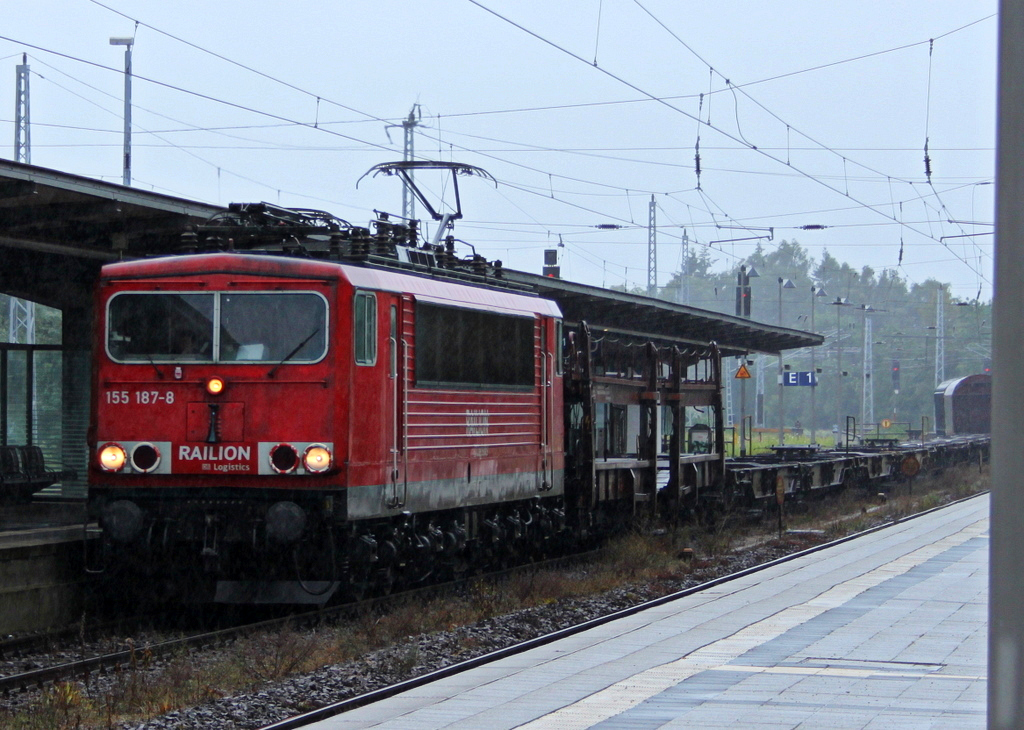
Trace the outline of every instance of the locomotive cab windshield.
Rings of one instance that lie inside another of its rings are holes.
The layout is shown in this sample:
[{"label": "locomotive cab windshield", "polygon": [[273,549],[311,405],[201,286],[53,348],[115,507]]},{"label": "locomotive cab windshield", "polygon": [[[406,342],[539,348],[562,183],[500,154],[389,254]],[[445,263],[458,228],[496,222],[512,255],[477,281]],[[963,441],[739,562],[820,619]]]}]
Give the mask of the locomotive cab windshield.
[{"label": "locomotive cab windshield", "polygon": [[111,297],[108,308],[107,351],[112,360],[123,363],[192,362],[312,363],[321,360],[327,352],[327,301],[317,292],[284,292],[178,292],[124,292]]}]

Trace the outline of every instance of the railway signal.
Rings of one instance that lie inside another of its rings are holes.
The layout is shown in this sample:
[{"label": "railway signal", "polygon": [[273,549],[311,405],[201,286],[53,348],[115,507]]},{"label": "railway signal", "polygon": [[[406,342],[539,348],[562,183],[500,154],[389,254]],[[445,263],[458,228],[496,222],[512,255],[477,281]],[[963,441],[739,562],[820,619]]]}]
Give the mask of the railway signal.
[{"label": "railway signal", "polygon": [[892,385],[894,393],[898,393],[900,388],[900,364],[898,359],[892,359]]},{"label": "railway signal", "polygon": [[737,276],[736,299],[736,316],[741,317],[750,318],[751,314],[751,293],[750,278],[754,278],[759,276],[758,272],[752,267],[748,270],[746,265],[741,265]]},{"label": "railway signal", "polygon": [[736,291],[736,316],[746,317],[750,317],[750,285],[738,285]]},{"label": "railway signal", "polygon": [[560,278],[560,268],[557,264],[557,249],[546,249],[544,252],[544,257],[543,276],[550,278]]}]

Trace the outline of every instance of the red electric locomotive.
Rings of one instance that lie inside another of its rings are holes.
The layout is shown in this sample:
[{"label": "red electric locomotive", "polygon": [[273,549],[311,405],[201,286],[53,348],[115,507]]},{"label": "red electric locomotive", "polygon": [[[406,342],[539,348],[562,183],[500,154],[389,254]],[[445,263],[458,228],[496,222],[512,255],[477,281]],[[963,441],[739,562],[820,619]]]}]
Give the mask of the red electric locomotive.
[{"label": "red electric locomotive", "polygon": [[372,238],[365,229],[344,230],[347,256],[338,255],[337,233],[316,252],[290,250],[271,253],[220,251],[118,263],[104,267],[97,296],[90,481],[90,506],[101,526],[103,547],[94,567],[146,578],[146,590],[224,602],[324,602],[341,590],[386,589],[394,580],[413,581],[475,561],[490,564],[547,548],[563,528],[564,439],[560,312],[554,303],[505,287],[481,286],[482,277],[466,274],[463,282],[422,253],[419,267],[371,266]]}]

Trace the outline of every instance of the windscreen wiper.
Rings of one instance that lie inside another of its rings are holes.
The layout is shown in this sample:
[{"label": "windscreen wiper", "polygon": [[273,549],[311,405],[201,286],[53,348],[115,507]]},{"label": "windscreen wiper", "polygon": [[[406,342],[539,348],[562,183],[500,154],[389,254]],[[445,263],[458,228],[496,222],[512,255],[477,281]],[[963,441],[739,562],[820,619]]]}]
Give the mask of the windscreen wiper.
[{"label": "windscreen wiper", "polygon": [[154,369],[159,379],[164,379],[164,374],[156,364],[153,359],[151,355],[147,353],[146,358],[149,363]]},{"label": "windscreen wiper", "polygon": [[319,327],[314,330],[294,348],[279,362],[269,372],[267,376],[269,377],[273,377],[277,369],[295,355],[320,331]]}]

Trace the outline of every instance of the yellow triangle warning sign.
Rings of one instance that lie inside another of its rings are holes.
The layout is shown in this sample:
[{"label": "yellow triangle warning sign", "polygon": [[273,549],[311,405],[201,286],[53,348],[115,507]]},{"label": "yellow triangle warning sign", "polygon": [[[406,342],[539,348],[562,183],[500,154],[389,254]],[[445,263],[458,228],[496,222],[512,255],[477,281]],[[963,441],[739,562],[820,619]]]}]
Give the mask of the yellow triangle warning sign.
[{"label": "yellow triangle warning sign", "polygon": [[745,364],[741,364],[734,377],[737,379],[747,379],[751,378],[750,373]]}]

